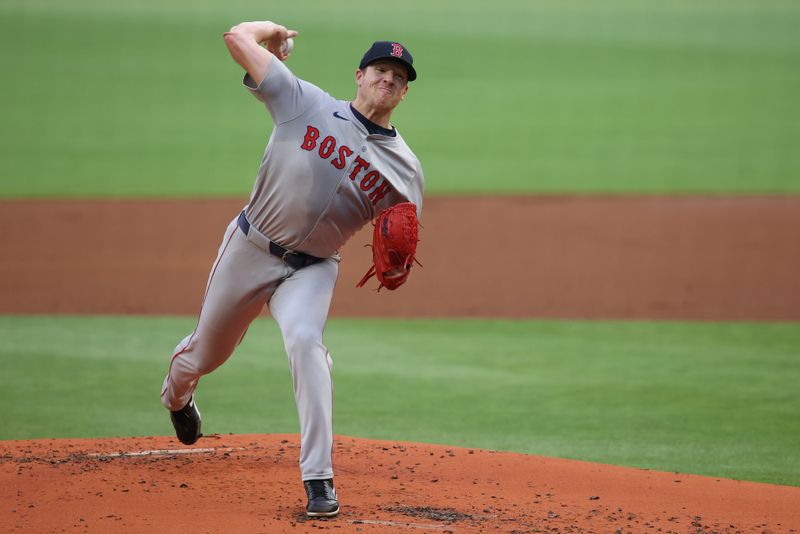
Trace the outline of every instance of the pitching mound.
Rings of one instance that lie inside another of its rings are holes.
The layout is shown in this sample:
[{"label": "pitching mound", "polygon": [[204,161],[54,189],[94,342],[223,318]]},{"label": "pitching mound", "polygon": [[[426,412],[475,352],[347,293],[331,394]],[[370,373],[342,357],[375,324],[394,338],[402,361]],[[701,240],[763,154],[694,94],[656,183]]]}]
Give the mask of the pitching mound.
[{"label": "pitching mound", "polygon": [[335,445],[336,481],[343,512],[336,519],[310,520],[304,516],[305,499],[298,470],[299,441],[297,435],[212,435],[190,447],[176,446],[175,438],[157,437],[94,440],[0,441],[0,532],[265,532],[331,530],[335,532],[649,532],[795,532],[800,526],[800,488],[779,486],[643,470],[500,452],[421,444],[376,441],[337,436]]}]

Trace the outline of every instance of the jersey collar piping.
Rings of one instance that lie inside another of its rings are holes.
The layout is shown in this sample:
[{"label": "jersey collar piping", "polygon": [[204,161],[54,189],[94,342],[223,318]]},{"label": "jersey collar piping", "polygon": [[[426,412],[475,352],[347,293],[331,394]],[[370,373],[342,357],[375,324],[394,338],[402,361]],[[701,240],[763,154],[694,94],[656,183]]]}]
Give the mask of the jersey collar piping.
[{"label": "jersey collar piping", "polygon": [[[392,128],[391,130],[384,128],[372,122],[354,108],[350,102],[348,105],[348,110],[355,120],[361,127],[361,129],[367,132],[369,137],[377,139],[395,140],[399,135],[396,128]],[[392,131],[393,135],[388,134]]]}]

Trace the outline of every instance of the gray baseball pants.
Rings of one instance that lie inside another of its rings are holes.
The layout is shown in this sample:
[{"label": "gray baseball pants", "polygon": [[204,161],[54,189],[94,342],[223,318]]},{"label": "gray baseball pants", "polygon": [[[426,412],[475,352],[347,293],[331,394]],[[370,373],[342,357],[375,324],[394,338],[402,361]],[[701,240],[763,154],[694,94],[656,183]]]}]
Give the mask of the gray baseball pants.
[{"label": "gray baseball pants", "polygon": [[196,329],[183,339],[176,348],[161,393],[162,402],[168,410],[179,410],[188,403],[196,388],[200,377],[213,371],[227,360],[241,341],[248,327],[267,304],[281,331],[289,361],[300,425],[301,441],[300,469],[303,480],[333,478],[332,455],[333,436],[332,419],[332,360],[322,338],[338,273],[338,259],[330,258],[300,269],[294,269],[269,252],[265,245],[269,241],[253,228],[245,235],[238,226],[236,217],[227,228],[209,277]]}]

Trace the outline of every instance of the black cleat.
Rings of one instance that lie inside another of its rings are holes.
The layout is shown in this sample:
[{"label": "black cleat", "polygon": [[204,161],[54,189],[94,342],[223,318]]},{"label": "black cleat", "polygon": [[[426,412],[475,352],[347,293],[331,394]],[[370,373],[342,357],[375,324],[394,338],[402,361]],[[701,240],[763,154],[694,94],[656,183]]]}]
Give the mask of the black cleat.
[{"label": "black cleat", "polygon": [[194,444],[202,435],[201,430],[201,416],[192,396],[189,402],[181,409],[177,411],[170,411],[170,417],[177,437],[181,443],[188,445]]},{"label": "black cleat", "polygon": [[339,506],[332,478],[323,480],[312,480],[304,481],[304,486],[308,497],[308,501],[306,515],[310,517],[335,517],[339,512]]}]

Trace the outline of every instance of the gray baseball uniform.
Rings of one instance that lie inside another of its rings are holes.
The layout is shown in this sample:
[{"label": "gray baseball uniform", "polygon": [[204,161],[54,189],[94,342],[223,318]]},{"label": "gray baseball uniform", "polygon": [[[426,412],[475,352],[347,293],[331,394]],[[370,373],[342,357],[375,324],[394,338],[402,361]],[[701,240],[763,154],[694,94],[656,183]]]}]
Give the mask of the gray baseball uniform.
[{"label": "gray baseball uniform", "polygon": [[354,234],[382,210],[399,202],[412,201],[421,210],[424,178],[419,162],[400,135],[371,134],[346,101],[338,101],[317,87],[295,77],[283,63],[275,59],[258,87],[245,75],[245,85],[268,109],[275,124],[247,207],[229,223],[210,273],[196,329],[176,346],[161,394],[163,404],[172,411],[182,409],[190,400],[200,378],[224,363],[241,341],[250,323],[258,316],[266,302],[281,330],[291,369],[301,433],[300,467],[303,481],[332,478],[332,360],[322,337],[338,272],[338,250]]}]

